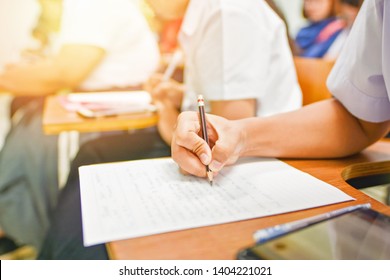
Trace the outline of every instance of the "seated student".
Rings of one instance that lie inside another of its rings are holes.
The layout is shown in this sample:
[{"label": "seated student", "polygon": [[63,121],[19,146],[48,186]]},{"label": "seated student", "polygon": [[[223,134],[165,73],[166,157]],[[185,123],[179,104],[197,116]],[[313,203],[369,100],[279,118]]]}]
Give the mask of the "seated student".
[{"label": "seated student", "polygon": [[287,38],[284,24],[263,0],[238,1],[234,0],[211,0],[203,1],[176,0],[172,1],[150,0],[148,2],[158,15],[169,20],[184,17],[179,37],[185,56],[185,95],[183,91],[183,85],[173,81],[165,82],[157,78],[160,83],[155,84],[156,79],[149,84],[159,115],[158,128],[140,131],[132,134],[106,137],[90,142],[83,146],[74,160],[67,184],[60,196],[58,206],[53,216],[52,224],[40,255],[40,259],[91,259],[108,258],[104,245],[84,248],[82,242],[81,210],[80,201],[78,171],[79,166],[93,163],[169,156],[172,131],[180,110],[192,109],[198,93],[203,94],[209,102],[207,106],[208,111],[232,119],[237,119],[255,116],[267,116],[296,109],[301,106],[301,95]]},{"label": "seated student", "polygon": [[307,26],[302,28],[298,33],[295,40],[297,46],[299,55],[305,57],[319,58],[323,57],[345,26],[344,21],[336,17],[336,0],[304,0],[303,11],[304,16],[309,22]]},{"label": "seated student", "polygon": [[73,0],[63,0],[63,11],[61,28],[59,36],[59,47],[56,53],[45,58],[9,66],[0,76],[0,88],[16,95],[40,96],[57,92],[62,89],[79,89],[88,91],[137,86],[144,82],[155,69],[159,59],[158,48],[143,16],[130,0],[94,0],[81,1]]},{"label": "seated student", "polygon": [[[113,89],[124,89],[142,84],[157,68],[160,56],[157,43],[144,17],[131,0],[64,0],[61,28],[59,36],[60,46],[54,54],[47,57],[10,66],[0,75],[0,88],[11,92],[16,96],[25,95],[34,96],[50,94],[64,88],[87,91]],[[49,225],[49,216],[57,202],[58,192],[57,137],[43,135],[41,121],[43,102],[35,101],[23,108],[26,113],[18,124],[12,127],[0,155],[0,227],[4,233],[18,244],[28,244],[40,248]]]},{"label": "seated student", "polygon": [[199,121],[196,112],[185,112],[179,116],[172,143],[172,157],[184,171],[197,176],[206,176],[205,165],[209,165],[211,171],[220,171],[225,165],[232,164],[240,157],[254,156],[304,158],[329,158],[349,156],[362,150],[383,137],[390,129],[390,64],[386,62],[390,54],[390,2],[386,0],[365,0],[344,48],[337,61],[328,79],[328,85],[335,98],[315,103],[295,111],[265,118],[250,118],[243,120],[230,121],[217,116],[207,115],[209,138],[212,144],[211,150],[199,135]]},{"label": "seated student", "polygon": [[332,44],[324,56],[325,59],[336,60],[341,51],[353,25],[355,19],[364,0],[340,0],[340,17],[345,21],[345,27]]}]

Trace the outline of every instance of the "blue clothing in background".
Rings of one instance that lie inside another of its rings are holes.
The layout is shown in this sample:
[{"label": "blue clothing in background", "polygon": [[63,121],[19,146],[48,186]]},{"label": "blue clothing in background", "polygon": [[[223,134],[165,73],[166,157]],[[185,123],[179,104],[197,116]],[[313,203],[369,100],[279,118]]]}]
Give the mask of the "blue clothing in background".
[{"label": "blue clothing in background", "polygon": [[342,30],[342,28],[336,28],[327,36],[326,40],[320,40],[320,36],[323,31],[331,24],[335,24],[339,19],[332,17],[319,22],[311,23],[306,27],[302,28],[298,33],[295,41],[301,52],[300,56],[305,57],[320,58],[324,56],[330,47]]}]

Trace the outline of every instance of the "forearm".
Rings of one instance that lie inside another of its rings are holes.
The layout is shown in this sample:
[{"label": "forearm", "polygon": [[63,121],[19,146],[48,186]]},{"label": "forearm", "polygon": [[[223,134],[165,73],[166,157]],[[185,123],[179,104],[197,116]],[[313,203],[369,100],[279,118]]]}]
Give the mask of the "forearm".
[{"label": "forearm", "polygon": [[28,63],[23,63],[8,67],[0,77],[0,87],[16,95],[44,95],[54,93],[64,88],[71,89],[79,86],[82,81],[86,79],[102,60],[106,51],[98,47],[86,45],[68,44],[70,45],[64,45],[56,56],[48,58],[44,58]]},{"label": "forearm", "polygon": [[259,119],[252,118],[240,121],[243,126],[241,131],[244,142],[244,147],[241,152],[241,156],[259,156],[282,157],[311,158],[327,158],[347,156],[358,152],[373,143],[385,134],[389,128],[389,123],[377,124],[362,124],[359,120],[355,118],[337,101],[332,99],[316,103],[293,112],[282,114],[267,118]]},{"label": "forearm", "polygon": [[18,66],[7,71],[2,75],[0,77],[0,88],[15,95],[44,95],[53,93],[66,86],[59,69],[55,67],[51,61],[47,60],[48,61],[43,61],[37,64]]}]

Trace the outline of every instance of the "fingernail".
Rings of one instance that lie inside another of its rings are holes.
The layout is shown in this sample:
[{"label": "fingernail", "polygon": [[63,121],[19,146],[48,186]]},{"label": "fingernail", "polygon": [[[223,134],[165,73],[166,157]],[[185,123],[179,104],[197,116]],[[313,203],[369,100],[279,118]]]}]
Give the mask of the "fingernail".
[{"label": "fingernail", "polygon": [[222,168],[222,164],[219,162],[215,160],[214,160],[210,163],[209,168],[213,171],[218,171]]},{"label": "fingernail", "polygon": [[208,164],[209,160],[209,156],[207,154],[203,153],[200,155],[200,159],[203,164]]}]

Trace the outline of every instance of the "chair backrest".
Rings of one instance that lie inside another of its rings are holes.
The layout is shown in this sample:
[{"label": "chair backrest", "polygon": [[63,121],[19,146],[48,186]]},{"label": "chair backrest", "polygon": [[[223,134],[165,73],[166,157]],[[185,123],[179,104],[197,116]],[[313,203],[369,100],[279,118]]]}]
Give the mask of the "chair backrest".
[{"label": "chair backrest", "polygon": [[[354,164],[347,167],[342,171],[342,178],[350,185],[358,189],[365,189],[371,187],[377,187],[375,193],[382,191],[381,198],[385,204],[390,205],[390,161],[381,161],[379,162],[369,162]],[[382,188],[386,186],[388,187],[386,189]]]},{"label": "chair backrest", "polygon": [[328,89],[326,85],[326,81],[329,74],[334,64],[334,60],[330,60],[311,58],[304,58],[295,56],[294,60],[299,84],[301,88],[303,96],[303,105],[305,105],[325,99],[330,98],[331,94]]}]

